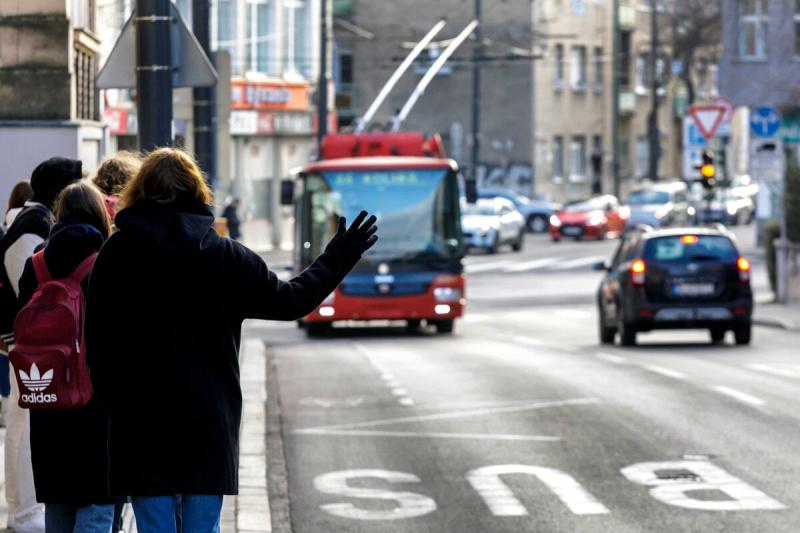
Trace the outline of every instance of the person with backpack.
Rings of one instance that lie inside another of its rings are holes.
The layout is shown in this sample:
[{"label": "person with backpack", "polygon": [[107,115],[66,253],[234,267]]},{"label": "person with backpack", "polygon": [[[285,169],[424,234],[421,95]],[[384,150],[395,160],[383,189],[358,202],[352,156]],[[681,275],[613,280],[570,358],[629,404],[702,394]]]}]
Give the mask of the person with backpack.
[{"label": "person with backpack", "polygon": [[[57,156],[39,164],[32,173],[30,182],[33,192],[32,198],[17,215],[0,242],[0,330],[0,339],[10,349],[13,345],[13,326],[17,311],[17,295],[19,291],[19,281],[27,261],[36,249],[48,236],[54,221],[52,208],[56,198],[66,186],[82,178],[82,162]],[[16,386],[16,380],[12,374],[9,407],[6,418],[5,461],[6,498],[8,506],[8,525],[19,533],[44,531],[44,508],[36,500],[30,454],[29,419],[28,411],[18,406],[19,390]]]},{"label": "person with backpack", "polygon": [[362,212],[347,229],[341,218],[338,231],[319,258],[295,278],[285,283],[269,270],[261,257],[234,240],[221,237],[213,230],[212,196],[193,158],[178,149],[164,148],[151,152],[121,198],[123,208],[116,217],[117,232],[110,237],[99,254],[88,286],[86,331],[87,353],[95,392],[109,411],[109,453],[111,494],[131,496],[138,529],[141,533],[175,533],[176,494],[180,497],[180,517],[184,532],[207,533],[218,531],[223,494],[236,494],[238,486],[239,435],[242,405],[238,360],[242,321],[248,318],[295,320],[313,311],[334,289],[377,239],[375,219]]},{"label": "person with backpack", "polygon": [[10,354],[21,393],[21,403],[30,410],[30,435],[34,482],[38,501],[45,504],[45,533],[110,533],[112,525],[115,501],[108,496],[107,416],[92,395],[91,381],[86,361],[83,335],[84,315],[84,291],[88,284],[89,273],[99,250],[110,233],[111,226],[101,194],[93,185],[81,182],[70,185],[60,194],[54,209],[57,222],[44,246],[28,260],[20,280],[19,311],[14,327],[15,345]]}]

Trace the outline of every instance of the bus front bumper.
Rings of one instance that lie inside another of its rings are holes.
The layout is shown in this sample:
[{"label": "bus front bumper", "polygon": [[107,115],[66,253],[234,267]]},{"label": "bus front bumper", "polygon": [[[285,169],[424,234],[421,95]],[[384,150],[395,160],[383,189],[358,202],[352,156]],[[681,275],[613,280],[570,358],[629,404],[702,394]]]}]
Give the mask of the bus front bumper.
[{"label": "bus front bumper", "polygon": [[303,320],[307,322],[361,321],[382,320],[437,320],[458,318],[463,315],[465,304],[462,287],[460,293],[461,297],[445,301],[441,298],[436,298],[432,289],[423,294],[404,296],[371,296],[367,297],[343,295],[337,290],[331,302],[323,303],[312,313],[306,316]]}]

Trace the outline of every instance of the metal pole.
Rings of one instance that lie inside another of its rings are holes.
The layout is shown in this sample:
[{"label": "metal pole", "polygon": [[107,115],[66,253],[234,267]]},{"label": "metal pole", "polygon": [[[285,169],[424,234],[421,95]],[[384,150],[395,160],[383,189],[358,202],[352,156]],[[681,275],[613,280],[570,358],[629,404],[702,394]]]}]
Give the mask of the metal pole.
[{"label": "metal pole", "polygon": [[650,55],[651,91],[651,109],[648,122],[649,144],[649,170],[648,175],[651,181],[658,181],[658,164],[660,147],[660,143],[658,127],[658,77],[657,72],[658,50],[658,37],[657,8],[658,0],[651,0],[651,51]]},{"label": "metal pole", "polygon": [[[531,175],[530,198],[535,198],[536,192],[537,164],[537,149],[538,145],[537,141],[536,124],[536,72],[537,64],[534,60],[531,65],[531,88],[532,92],[531,105],[531,138],[532,142],[531,159]],[[531,0],[531,33],[534,39],[536,39],[536,28],[534,25],[537,19],[536,14],[536,4],[534,0]]]},{"label": "metal pole", "polygon": [[619,138],[620,90],[621,39],[619,23],[620,9],[620,0],[613,0],[612,43],[612,58],[611,62],[612,78],[612,157],[613,161],[612,166],[613,194],[619,198],[621,192],[620,181],[620,142]]},{"label": "metal pole", "polygon": [[441,68],[455,51],[472,32],[478,26],[478,22],[474,20],[456,37],[429,68],[419,82],[401,110],[393,120],[392,131],[397,131],[416,103],[418,99],[425,91],[427,87]]},{"label": "metal pole", "polygon": [[480,153],[480,115],[481,83],[480,58],[483,53],[482,32],[480,23],[482,16],[482,0],[475,0],[474,7],[474,18],[478,23],[475,33],[475,45],[473,48],[472,107],[471,112],[472,140],[469,177],[476,182],[478,178],[478,168]]},{"label": "metal pole", "polygon": [[328,53],[328,22],[329,0],[321,0],[320,19],[320,66],[318,82],[318,147],[321,147],[323,137],[326,135],[328,124],[328,89],[329,74]]},{"label": "metal pole", "polygon": [[170,11],[170,0],[136,0],[136,62],[137,84],[139,144],[141,150],[147,152],[172,143],[172,76],[170,30],[172,22]]},{"label": "metal pole", "polygon": [[398,67],[383,87],[362,118],[358,120],[355,132],[358,133],[362,132],[372,119],[377,111],[397,82],[422,51],[441,30],[445,25],[445,20],[440,20],[415,46],[409,54]]},{"label": "metal pole", "polygon": [[[199,166],[204,173],[208,182],[213,185],[216,175],[215,168],[214,117],[214,92],[212,87],[198,87],[193,90],[193,116],[194,150]],[[211,58],[210,50],[209,19],[210,12],[208,0],[193,0],[192,7],[192,23],[193,31],[204,52]]]}]

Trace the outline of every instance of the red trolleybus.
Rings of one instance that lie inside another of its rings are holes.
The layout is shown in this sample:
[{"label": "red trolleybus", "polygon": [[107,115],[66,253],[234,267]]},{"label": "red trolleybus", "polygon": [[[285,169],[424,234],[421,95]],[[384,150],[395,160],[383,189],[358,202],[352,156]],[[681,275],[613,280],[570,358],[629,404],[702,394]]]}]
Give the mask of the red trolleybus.
[{"label": "red trolleybus", "polygon": [[456,162],[445,157],[438,135],[426,139],[421,133],[395,133],[331,134],[323,139],[320,160],[309,164],[283,192],[283,203],[294,203],[296,224],[294,268],[298,272],[310,264],[334,234],[339,215],[352,219],[363,208],[378,217],[379,239],[330,297],[301,322],[310,336],[324,332],[335,322],[386,320],[405,320],[412,329],[424,322],[434,326],[441,333],[452,333],[455,318],[462,316],[465,300],[462,260],[464,251],[460,219],[460,191]]}]

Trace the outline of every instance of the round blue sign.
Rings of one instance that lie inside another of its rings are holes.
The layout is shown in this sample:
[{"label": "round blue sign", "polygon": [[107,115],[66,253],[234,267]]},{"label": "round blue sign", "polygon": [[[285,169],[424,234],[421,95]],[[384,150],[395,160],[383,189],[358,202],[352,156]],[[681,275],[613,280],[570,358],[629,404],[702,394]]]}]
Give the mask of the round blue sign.
[{"label": "round blue sign", "polygon": [[781,126],[781,115],[774,107],[768,106],[760,106],[751,111],[750,118],[750,124],[752,133],[759,137],[774,137],[778,132]]}]

